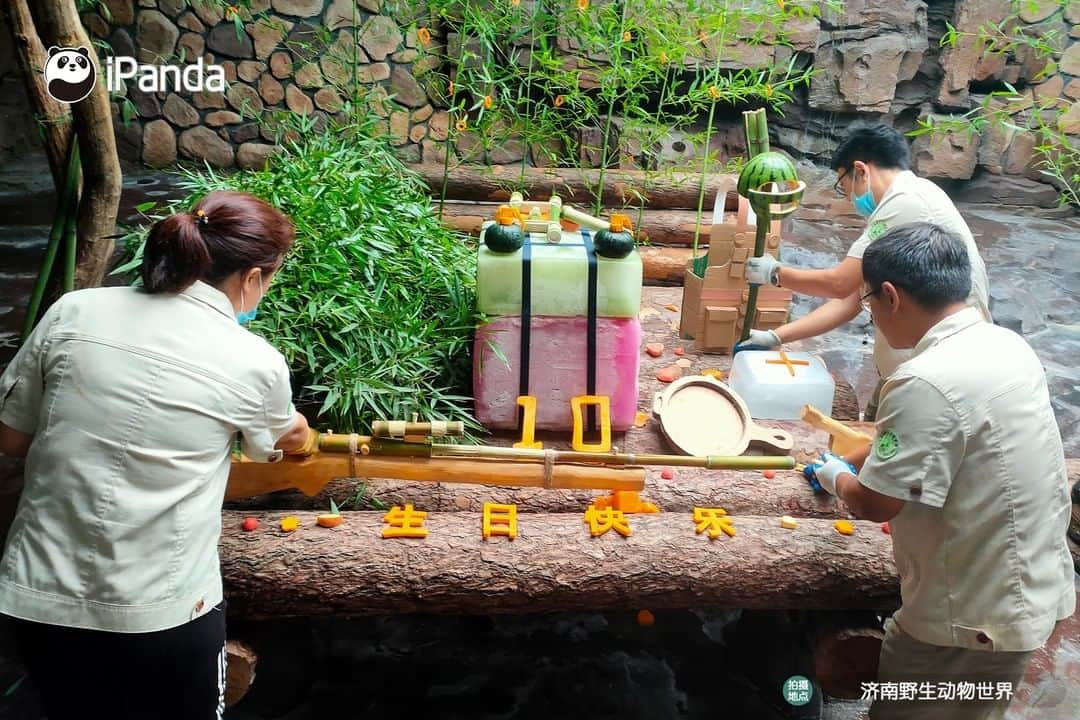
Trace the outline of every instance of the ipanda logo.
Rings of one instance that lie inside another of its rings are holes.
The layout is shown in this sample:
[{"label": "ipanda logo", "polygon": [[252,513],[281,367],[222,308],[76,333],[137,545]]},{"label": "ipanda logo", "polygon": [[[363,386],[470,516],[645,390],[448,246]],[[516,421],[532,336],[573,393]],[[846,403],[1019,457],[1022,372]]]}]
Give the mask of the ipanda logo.
[{"label": "ipanda logo", "polygon": [[[135,85],[142,91],[151,93],[181,90],[192,92],[208,91],[221,93],[226,87],[224,71],[220,65],[205,65],[200,57],[193,63],[182,66],[140,64],[133,57],[117,56],[106,58],[106,81],[108,89],[113,92],[121,92],[126,80],[135,80]],[[56,100],[66,103],[78,102],[88,96],[96,84],[97,70],[93,55],[84,47],[54,47],[49,48],[49,57],[44,69],[47,92]]]}]

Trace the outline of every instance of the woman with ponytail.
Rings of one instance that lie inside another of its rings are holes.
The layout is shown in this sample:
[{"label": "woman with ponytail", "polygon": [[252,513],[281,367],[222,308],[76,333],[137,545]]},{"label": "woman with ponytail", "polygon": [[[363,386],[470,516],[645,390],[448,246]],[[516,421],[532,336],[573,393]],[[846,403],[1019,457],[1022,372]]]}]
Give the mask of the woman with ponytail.
[{"label": "woman with ponytail", "polygon": [[292,404],[288,369],[282,354],[245,328],[295,238],[292,222],[260,198],[236,192],[214,192],[189,211],[166,218],[152,227],[144,251],[141,288],[95,288],[66,294],[51,307],[0,378],[0,455],[25,460],[23,489],[0,564],[0,613],[10,616],[30,674],[50,720],[85,717],[196,720],[223,717],[225,617],[217,548],[222,504],[234,441],[255,461],[273,462],[286,453],[309,454],[317,437]]}]

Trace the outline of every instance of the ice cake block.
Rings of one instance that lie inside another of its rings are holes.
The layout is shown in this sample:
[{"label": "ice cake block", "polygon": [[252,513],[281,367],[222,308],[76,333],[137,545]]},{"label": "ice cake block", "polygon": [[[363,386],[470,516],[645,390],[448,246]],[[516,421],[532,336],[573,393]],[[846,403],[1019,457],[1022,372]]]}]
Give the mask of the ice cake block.
[{"label": "ice cake block", "polygon": [[[538,429],[567,431],[572,429],[571,397],[587,394],[587,325],[585,317],[533,317],[531,323],[529,365],[529,394],[537,398],[536,425]],[[519,384],[521,323],[520,317],[502,317],[477,328],[474,349],[474,392],[476,417],[486,428],[517,428]],[[619,431],[626,430],[632,425],[637,410],[639,357],[642,334],[637,316],[630,318],[598,318],[596,325],[596,394],[610,397],[612,429]]]},{"label": "ice cake block", "polygon": [[734,356],[728,379],[728,386],[742,397],[754,419],[791,420],[800,419],[803,405],[811,404],[827,415],[831,415],[835,389],[835,381],[820,358],[805,352],[781,352],[773,351],[742,351]]},{"label": "ice cake block", "polygon": [[[563,232],[563,242],[550,245],[542,235],[531,234],[531,313],[535,316],[583,316],[587,315],[588,263],[580,232]],[[478,253],[477,276],[477,301],[479,312],[490,315],[521,315],[522,249],[509,253],[494,253],[481,243]],[[609,317],[636,317],[640,309],[643,271],[642,259],[636,249],[623,259],[597,257],[597,315]]]}]

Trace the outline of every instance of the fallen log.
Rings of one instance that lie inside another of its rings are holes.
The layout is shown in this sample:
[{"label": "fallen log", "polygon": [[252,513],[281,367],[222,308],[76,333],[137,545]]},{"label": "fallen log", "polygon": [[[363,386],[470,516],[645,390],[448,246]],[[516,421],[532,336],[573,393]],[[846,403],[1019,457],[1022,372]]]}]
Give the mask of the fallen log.
[{"label": "fallen log", "polygon": [[[600,170],[594,169],[525,167],[523,175],[521,165],[472,165],[452,167],[446,175],[446,199],[497,202],[507,202],[513,189],[526,188],[531,198],[546,199],[554,192],[566,202],[589,210],[594,202],[594,191],[600,184]],[[673,173],[646,173],[642,171],[607,169],[604,173],[602,204],[607,207],[639,206],[643,199],[646,207],[654,209],[697,209],[701,174]],[[443,196],[444,170],[443,165],[427,164],[413,164],[408,167],[422,177],[436,200]],[[715,173],[706,176],[704,208],[711,211],[716,193],[722,188],[733,187],[734,175]],[[730,210],[737,209],[737,198],[730,192],[726,206]]]},{"label": "fallen log", "polygon": [[693,250],[689,248],[679,248],[648,246],[643,246],[638,248],[642,259],[644,279],[648,284],[683,285],[686,266],[693,257]]},{"label": "fallen log", "polygon": [[[695,230],[699,225],[697,213],[692,210],[659,210],[647,209],[640,213],[633,211],[628,214],[634,225],[635,235],[639,241],[663,245],[686,247],[692,246]],[[459,231],[479,236],[483,221],[493,220],[499,203],[445,202],[442,218],[444,225]],[[703,255],[709,244],[711,225],[711,209],[707,209],[703,214],[700,227],[699,252]],[[438,212],[439,204],[436,200],[433,204],[433,212]],[[602,214],[607,217],[609,211],[605,210]]]},{"label": "fallen log", "polygon": [[[411,503],[418,509],[447,512],[457,511],[480,512],[486,502],[517,505],[520,513],[582,513],[591,501],[605,493],[591,491],[395,481],[383,479],[340,478],[332,481],[319,493],[310,497],[299,492],[273,493],[228,503],[227,507],[233,509],[325,510],[332,498],[338,506],[359,509],[374,509],[397,504]],[[767,480],[757,471],[719,471],[678,470],[673,480],[662,480],[659,471],[650,472],[641,496],[667,512],[690,512],[694,506],[721,507],[733,514],[786,515],[797,517],[840,518],[849,516],[846,506],[827,495],[814,493],[800,472],[778,470],[775,478]]]},{"label": "fallen log", "polygon": [[221,566],[230,612],[248,619],[327,615],[343,616],[414,613],[493,614],[595,609],[654,609],[709,607],[893,610],[900,600],[890,538],[873,523],[857,523],[855,536],[839,535],[828,520],[806,519],[794,531],[781,529],[776,518],[735,516],[736,537],[696,535],[690,513],[628,516],[632,534],[624,538],[613,531],[593,539],[579,514],[518,515],[518,538],[481,539],[481,515],[473,513],[432,513],[426,520],[426,539],[382,539],[383,512],[346,512],[344,524],[332,529],[316,527],[314,514],[301,514],[299,530],[287,534],[276,529],[281,513],[262,514],[263,531],[241,531],[242,513],[225,511],[220,549]]}]

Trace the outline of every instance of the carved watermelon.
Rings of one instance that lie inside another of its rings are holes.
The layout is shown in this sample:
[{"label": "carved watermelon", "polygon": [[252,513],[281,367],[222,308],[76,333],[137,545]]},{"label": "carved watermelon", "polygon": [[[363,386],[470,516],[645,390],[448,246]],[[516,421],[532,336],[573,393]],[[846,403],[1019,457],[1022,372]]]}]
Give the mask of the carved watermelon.
[{"label": "carved watermelon", "polygon": [[798,181],[796,169],[790,159],[778,152],[768,151],[756,155],[748,161],[739,174],[737,189],[740,196],[749,197],[748,190],[759,190],[771,183],[778,183],[782,189],[786,189],[788,181],[794,182]]}]

